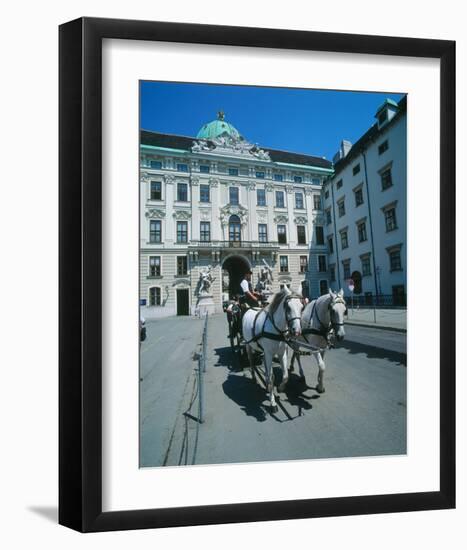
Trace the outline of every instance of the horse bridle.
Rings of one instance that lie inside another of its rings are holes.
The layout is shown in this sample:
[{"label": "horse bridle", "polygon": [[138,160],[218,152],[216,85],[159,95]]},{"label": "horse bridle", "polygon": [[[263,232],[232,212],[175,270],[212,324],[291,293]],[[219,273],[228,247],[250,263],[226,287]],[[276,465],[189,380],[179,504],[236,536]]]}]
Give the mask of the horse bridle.
[{"label": "horse bridle", "polygon": [[320,325],[324,330],[322,331],[328,334],[332,328],[336,331],[336,327],[343,326],[344,324],[343,322],[339,322],[335,321],[335,311],[333,310],[333,306],[339,303],[346,305],[345,300],[339,295],[334,298],[333,297],[331,301],[328,305],[328,309],[330,313],[330,325],[326,326],[319,317],[316,306],[316,301],[313,307],[312,314],[310,318],[310,322],[312,322],[315,315]]},{"label": "horse bridle", "polygon": [[285,316],[287,323],[287,330],[281,331],[276,325],[273,316],[270,315],[268,310],[267,315],[276,331],[277,331],[282,335],[286,334],[291,328],[291,323],[295,320],[301,320],[301,316],[297,316],[291,317],[288,316],[288,302],[293,299],[299,299],[299,297],[291,295],[292,296],[287,296],[284,300],[283,304],[285,309]]}]

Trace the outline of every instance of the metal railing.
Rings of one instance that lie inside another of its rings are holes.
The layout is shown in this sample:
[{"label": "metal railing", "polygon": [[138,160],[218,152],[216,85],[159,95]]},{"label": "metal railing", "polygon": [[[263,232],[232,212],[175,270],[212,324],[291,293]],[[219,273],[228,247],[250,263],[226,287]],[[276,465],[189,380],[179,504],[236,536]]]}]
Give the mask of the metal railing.
[{"label": "metal railing", "polygon": [[345,298],[348,306],[353,302],[354,307],[381,308],[406,308],[406,295],[370,295],[354,294],[353,297],[349,295],[345,296]]},{"label": "metal railing", "polygon": [[206,312],[203,327],[201,342],[200,347],[200,351],[197,356],[198,358],[198,404],[198,417],[199,423],[204,423],[204,375],[206,371],[207,342],[208,320],[208,312]]},{"label": "metal railing", "polygon": [[269,249],[274,248],[279,248],[279,243],[275,241],[261,242],[263,241],[242,241],[244,240],[236,241],[197,241],[191,240],[188,247],[205,248],[241,248],[245,249],[260,248],[265,248]]}]

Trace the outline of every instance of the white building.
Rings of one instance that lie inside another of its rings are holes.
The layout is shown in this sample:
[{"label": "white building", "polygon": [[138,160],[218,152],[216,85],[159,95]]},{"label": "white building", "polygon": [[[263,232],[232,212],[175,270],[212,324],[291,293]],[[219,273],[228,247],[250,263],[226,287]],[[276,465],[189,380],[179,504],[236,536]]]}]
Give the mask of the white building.
[{"label": "white building", "polygon": [[200,270],[211,265],[215,279],[211,289],[217,312],[221,311],[223,296],[238,294],[240,280],[247,269],[253,269],[253,285],[257,280],[263,259],[274,269],[274,292],[284,285],[296,288],[302,285],[308,295],[318,295],[321,281],[327,272],[323,213],[321,207],[321,189],[324,179],[332,174],[332,163],[319,157],[258,147],[245,140],[220,112],[217,119],[203,126],[195,138],[141,131],[140,151],[140,298],[145,316],[195,313]]},{"label": "white building", "polygon": [[334,173],[323,186],[323,204],[325,219],[325,233],[328,255],[328,281],[330,286],[336,288],[343,287],[348,295],[347,281],[351,278],[355,284],[355,294],[367,303],[372,303],[374,295],[391,295],[396,304],[404,305],[406,293],[406,216],[407,158],[406,96],[398,103],[387,99],[375,113],[377,121],[353,146],[344,140],[334,159]]}]

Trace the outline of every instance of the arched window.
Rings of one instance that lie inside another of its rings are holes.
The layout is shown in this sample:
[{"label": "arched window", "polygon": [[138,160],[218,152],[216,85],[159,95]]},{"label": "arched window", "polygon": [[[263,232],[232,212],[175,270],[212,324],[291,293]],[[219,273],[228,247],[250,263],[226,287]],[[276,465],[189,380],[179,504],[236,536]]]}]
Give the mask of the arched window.
[{"label": "arched window", "polygon": [[229,241],[232,242],[240,242],[241,240],[241,227],[240,218],[236,215],[232,215],[229,219]]}]

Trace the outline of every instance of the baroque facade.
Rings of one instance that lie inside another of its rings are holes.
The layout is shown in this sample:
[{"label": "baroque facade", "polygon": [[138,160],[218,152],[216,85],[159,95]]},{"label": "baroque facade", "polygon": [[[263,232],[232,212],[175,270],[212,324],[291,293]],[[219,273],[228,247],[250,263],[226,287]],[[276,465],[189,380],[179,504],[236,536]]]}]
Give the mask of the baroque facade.
[{"label": "baroque facade", "polygon": [[407,184],[407,133],[406,96],[397,103],[387,98],[375,114],[376,122],[354,145],[344,140],[334,159],[334,173],[323,185],[323,205],[325,221],[325,232],[328,254],[328,280],[331,287],[343,287],[349,296],[348,281],[352,279],[355,287],[354,294],[361,297],[364,303],[373,304],[375,295],[388,297],[387,303],[406,305],[407,263],[406,226]]},{"label": "baroque facade", "polygon": [[274,281],[272,291],[278,291],[284,284],[295,290],[301,286],[308,296],[317,296],[327,280],[327,244],[324,237],[324,218],[321,193],[323,183],[333,172],[332,163],[324,158],[260,147],[247,141],[220,111],[216,120],[203,125],[196,137],[171,135],[141,130],[140,141],[140,302],[146,316],[196,314],[201,271],[210,267],[213,279],[211,290],[216,311],[221,311],[223,300],[238,293],[240,280],[247,269],[253,270],[253,285],[257,282],[261,266],[266,262],[272,268]]}]

